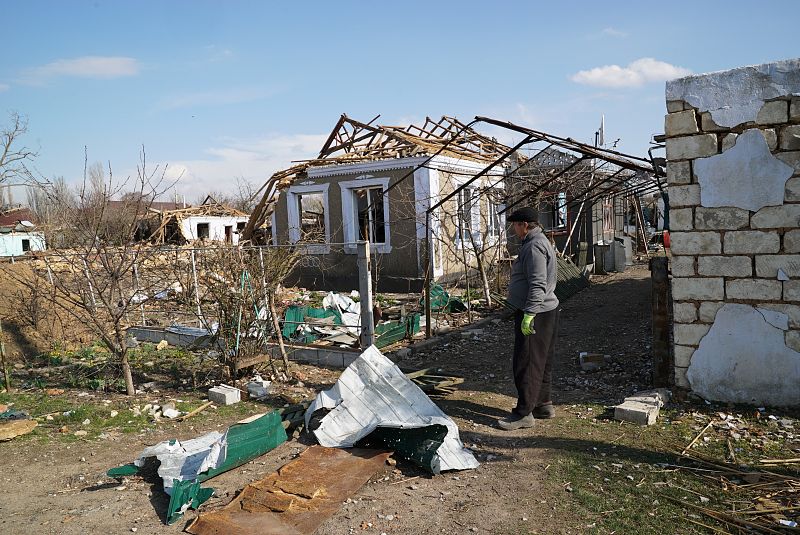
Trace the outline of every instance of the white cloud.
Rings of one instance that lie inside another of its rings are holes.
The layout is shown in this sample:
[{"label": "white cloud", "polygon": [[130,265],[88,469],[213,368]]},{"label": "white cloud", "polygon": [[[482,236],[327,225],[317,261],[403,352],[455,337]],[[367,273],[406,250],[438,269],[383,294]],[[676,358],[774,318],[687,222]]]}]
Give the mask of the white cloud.
[{"label": "white cloud", "polygon": [[617,65],[608,65],[578,72],[569,78],[573,81],[581,84],[602,87],[637,87],[652,82],[661,82],[691,74],[690,70],[651,58],[640,58],[625,67]]},{"label": "white cloud", "polygon": [[236,177],[243,177],[260,187],[275,171],[295,165],[293,161],[314,158],[327,138],[327,134],[288,134],[286,135],[272,135],[260,138],[223,140],[220,146],[212,147],[205,150],[208,158],[175,161],[169,162],[165,176],[168,182],[176,182],[175,189],[180,195],[186,195],[187,201],[193,201],[212,191],[233,191],[236,186]]},{"label": "white cloud", "polygon": [[60,59],[42,66],[28,69],[22,73],[21,82],[31,84],[42,84],[51,79],[59,77],[71,77],[107,79],[138,75],[140,67],[136,58],[107,56],[85,56],[71,59]]},{"label": "white cloud", "polygon": [[161,110],[169,110],[202,106],[214,106],[236,104],[246,102],[250,102],[267,98],[273,95],[274,91],[257,88],[236,88],[214,91],[196,92],[170,96],[163,99],[156,107]]},{"label": "white cloud", "polygon": [[611,27],[605,27],[600,33],[604,36],[620,38],[624,38],[628,36],[627,32],[622,31]]}]

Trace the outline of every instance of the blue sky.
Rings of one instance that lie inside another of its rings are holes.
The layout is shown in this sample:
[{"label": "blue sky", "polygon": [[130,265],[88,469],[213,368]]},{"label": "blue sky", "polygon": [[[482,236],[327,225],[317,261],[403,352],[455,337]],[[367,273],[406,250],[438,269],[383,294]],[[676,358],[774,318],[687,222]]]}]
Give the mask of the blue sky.
[{"label": "blue sky", "polygon": [[590,142],[604,113],[607,142],[620,138],[618,150],[644,155],[652,134],[663,131],[665,78],[799,57],[796,2],[695,1],[691,2],[491,2],[455,1],[356,2],[54,1],[15,0],[3,2],[5,50],[0,65],[0,126],[7,125],[7,112],[16,111],[29,119],[25,144],[39,152],[35,167],[44,177],[63,176],[73,182],[83,177],[85,146],[89,162],[109,163],[117,177],[133,173],[143,145],[150,164],[169,165],[168,178],[178,178],[176,189],[190,200],[234,186],[236,176],[261,184],[273,171],[291,165],[291,160],[313,157],[341,113],[366,122],[381,113],[378,124],[402,124],[447,114],[467,121],[476,115],[486,115]]}]

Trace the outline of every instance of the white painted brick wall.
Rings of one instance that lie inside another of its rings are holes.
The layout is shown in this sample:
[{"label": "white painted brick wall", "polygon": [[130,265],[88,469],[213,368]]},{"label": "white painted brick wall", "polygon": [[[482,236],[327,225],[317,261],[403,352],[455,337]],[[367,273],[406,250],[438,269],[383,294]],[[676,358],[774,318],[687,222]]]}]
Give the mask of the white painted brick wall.
[{"label": "white painted brick wall", "polygon": [[781,299],[782,289],[781,281],[764,279],[738,279],[726,282],[726,299],[733,299],[767,301],[775,301]]},{"label": "white painted brick wall", "polygon": [[754,229],[761,229],[768,228],[772,229],[783,228],[797,228],[800,224],[800,204],[786,204],[779,206],[771,206],[762,208],[755,213],[751,218],[751,227]]},{"label": "white painted brick wall", "polygon": [[751,231],[737,231],[733,232],[726,232],[724,238],[724,250],[725,254],[751,254],[778,253],[780,250],[780,240],[778,235],[773,232]]},{"label": "white painted brick wall", "polygon": [[676,345],[674,348],[674,362],[676,367],[687,368],[690,366],[691,358],[696,348],[680,345]]},{"label": "white painted brick wall", "polygon": [[672,138],[666,139],[666,154],[668,160],[694,159],[711,156],[718,153],[717,138],[715,134],[701,134],[691,136]]},{"label": "white painted brick wall", "polygon": [[665,118],[665,132],[667,136],[689,135],[699,133],[696,116],[694,109],[689,110],[683,111],[668,114]]},{"label": "white painted brick wall", "polygon": [[702,256],[698,258],[698,271],[699,275],[708,276],[747,277],[752,277],[752,261],[750,257],[742,256]]},{"label": "white painted brick wall", "polygon": [[691,164],[687,161],[683,161],[679,162],[668,162],[666,167],[667,179],[669,185],[680,185],[689,184],[691,181]]},{"label": "white painted brick wall", "polygon": [[674,277],[684,277],[696,275],[695,266],[695,256],[672,256],[671,263],[671,272]]},{"label": "white painted brick wall", "polygon": [[678,232],[670,234],[672,252],[675,254],[721,254],[721,237],[719,233],[715,232]]},{"label": "white painted brick wall", "polygon": [[749,210],[740,208],[730,207],[711,208],[699,207],[695,209],[695,228],[698,230],[734,230],[746,227],[749,225],[750,214]]},{"label": "white painted brick wall", "polygon": [[724,297],[724,285],[723,278],[719,277],[718,278],[674,277],[672,281],[672,294],[675,301],[701,300],[710,301],[721,301]]},{"label": "white painted brick wall", "polygon": [[785,123],[788,121],[788,115],[789,105],[788,101],[782,101],[778,101],[766,102],[759,111],[756,118],[756,124],[763,125]]},{"label": "white painted brick wall", "polygon": [[670,225],[670,231],[680,231],[693,230],[694,226],[693,219],[694,221],[693,208],[679,208],[673,209],[671,208],[669,213]]},{"label": "white painted brick wall", "polygon": [[670,208],[674,207],[691,206],[696,206],[700,204],[700,186],[697,184],[689,184],[691,185],[679,186],[669,186],[668,191],[670,203]]},{"label": "white painted brick wall", "polygon": [[697,320],[697,306],[693,303],[675,303],[673,306],[673,318],[675,322],[682,323],[692,323]]},{"label": "white painted brick wall", "polygon": [[800,329],[800,305],[796,305],[788,303],[762,303],[757,306],[766,309],[781,312],[785,314],[789,317],[789,327],[793,329]]},{"label": "white painted brick wall", "polygon": [[682,388],[689,389],[691,386],[688,380],[687,375],[687,368],[678,367],[676,366],[674,370],[674,379],[676,387]]},{"label": "white painted brick wall", "polygon": [[773,278],[777,277],[777,273],[778,269],[782,269],[788,277],[800,277],[800,255],[762,255],[756,257],[756,273],[757,277]]},{"label": "white painted brick wall", "polygon": [[716,317],[717,312],[724,304],[723,302],[719,302],[709,301],[709,302],[701,302],[698,311],[698,319],[702,322],[713,323]]}]

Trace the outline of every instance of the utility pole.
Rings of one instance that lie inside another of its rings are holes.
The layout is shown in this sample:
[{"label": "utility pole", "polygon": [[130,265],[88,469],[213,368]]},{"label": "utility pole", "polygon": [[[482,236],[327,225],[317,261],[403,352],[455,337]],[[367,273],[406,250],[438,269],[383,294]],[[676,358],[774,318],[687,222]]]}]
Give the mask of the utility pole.
[{"label": "utility pole", "polygon": [[361,312],[361,322],[360,341],[363,350],[373,345],[375,336],[373,310],[372,287],[372,281],[370,255],[370,241],[358,242],[358,258],[359,288]]}]

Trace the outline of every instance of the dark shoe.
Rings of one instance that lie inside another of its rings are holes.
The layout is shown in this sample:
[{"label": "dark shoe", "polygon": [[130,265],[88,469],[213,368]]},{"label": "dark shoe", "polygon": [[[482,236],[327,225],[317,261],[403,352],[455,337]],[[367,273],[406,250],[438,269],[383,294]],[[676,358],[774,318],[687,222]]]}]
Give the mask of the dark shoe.
[{"label": "dark shoe", "polygon": [[533,410],[532,414],[534,418],[539,419],[551,419],[556,416],[554,408],[552,403],[542,405],[538,406]]},{"label": "dark shoe", "polygon": [[535,421],[531,413],[525,416],[521,416],[513,414],[505,419],[498,420],[498,426],[504,430],[514,430],[524,428],[529,428],[534,426]]}]

